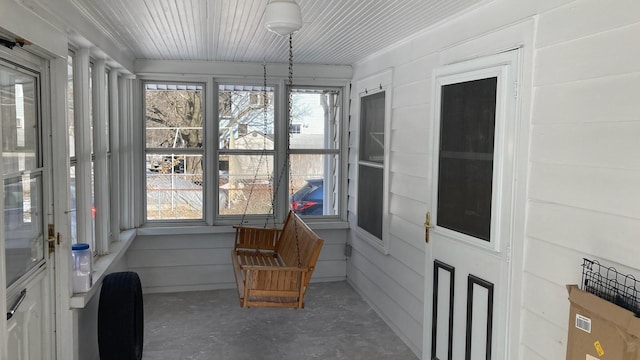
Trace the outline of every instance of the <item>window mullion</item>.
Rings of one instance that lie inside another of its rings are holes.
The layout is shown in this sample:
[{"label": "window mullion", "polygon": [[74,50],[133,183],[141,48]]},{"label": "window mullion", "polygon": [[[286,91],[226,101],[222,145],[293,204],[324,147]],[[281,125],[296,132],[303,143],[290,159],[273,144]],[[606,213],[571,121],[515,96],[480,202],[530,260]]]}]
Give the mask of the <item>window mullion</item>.
[{"label": "window mullion", "polygon": [[95,241],[96,251],[98,255],[103,255],[108,253],[109,240],[108,227],[110,210],[109,203],[109,178],[107,156],[108,141],[106,111],[107,113],[105,74],[106,68],[104,59],[99,59],[94,63],[93,74],[93,112],[94,128],[93,126],[94,146],[94,181],[95,211],[94,215],[95,227]]},{"label": "window mullion", "polygon": [[110,182],[110,227],[114,241],[119,239],[120,227],[120,208],[119,204],[120,194],[120,171],[119,164],[120,160],[119,121],[118,80],[118,69],[111,69],[109,76],[109,99],[110,103],[108,104],[109,108],[110,124],[109,128],[110,134],[109,138],[111,151],[110,170],[111,174],[110,178],[116,180]]},{"label": "window mullion", "polygon": [[89,76],[90,54],[89,49],[83,48],[78,50],[76,54],[74,84],[75,132],[75,149],[77,164],[75,174],[76,202],[77,241],[90,243],[94,250],[96,244],[92,244],[93,240],[91,224],[91,189],[90,184],[91,172],[90,115],[90,81]]}]

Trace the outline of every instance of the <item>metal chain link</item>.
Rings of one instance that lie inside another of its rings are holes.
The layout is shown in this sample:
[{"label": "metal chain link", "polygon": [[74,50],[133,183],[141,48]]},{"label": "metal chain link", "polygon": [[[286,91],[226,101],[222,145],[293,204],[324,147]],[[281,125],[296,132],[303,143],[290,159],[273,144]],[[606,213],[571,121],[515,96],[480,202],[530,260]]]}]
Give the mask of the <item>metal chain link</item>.
[{"label": "metal chain link", "polygon": [[[292,114],[293,92],[293,49],[292,34],[289,34],[289,63],[288,94],[288,130],[286,154],[289,174],[289,191],[293,192],[293,181],[291,159],[290,142],[293,124]],[[298,268],[302,267],[301,260],[297,220],[294,223],[294,228],[296,239],[296,249]],[[291,195],[288,191],[288,195],[291,196]]]},{"label": "metal chain link", "polygon": [[[267,143],[268,121],[268,112],[267,89],[267,65],[265,60],[263,63],[263,86],[262,91],[263,103],[262,107],[263,113],[263,146],[254,175],[254,182],[250,188],[248,196],[246,200],[244,209],[240,223],[240,225],[244,224],[245,219],[256,183],[256,180],[259,174],[260,167],[267,154]],[[272,186],[269,186],[271,202],[271,217],[273,220],[273,224],[275,228],[275,215],[274,211],[275,207],[275,198],[273,194]],[[265,216],[265,222],[264,227],[267,227],[270,215]],[[269,162],[265,160],[266,169],[268,174],[270,173],[269,166]]]}]

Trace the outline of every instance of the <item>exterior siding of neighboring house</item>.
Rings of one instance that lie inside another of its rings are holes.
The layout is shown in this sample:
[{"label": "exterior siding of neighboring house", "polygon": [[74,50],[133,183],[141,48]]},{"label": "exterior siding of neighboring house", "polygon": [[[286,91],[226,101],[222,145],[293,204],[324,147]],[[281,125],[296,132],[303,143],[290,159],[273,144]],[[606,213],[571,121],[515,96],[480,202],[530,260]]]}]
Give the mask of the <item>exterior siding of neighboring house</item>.
[{"label": "exterior siding of neighboring house", "polygon": [[[518,180],[525,192],[524,201],[515,205],[523,217],[516,220],[513,259],[516,286],[522,289],[513,295],[510,359],[555,360],[565,358],[569,306],[565,284],[579,283],[583,257],[595,258],[636,275],[640,272],[637,243],[640,232],[640,144],[640,61],[640,2],[626,0],[613,3],[594,0],[554,0],[513,2],[496,0],[454,18],[355,65],[353,83],[390,69],[393,73],[389,190],[390,237],[389,254],[385,255],[352,231],[349,240],[354,249],[346,270],[349,281],[418,355],[422,354],[422,337],[430,333],[430,324],[423,324],[424,259],[429,250],[424,244],[424,215],[430,204],[432,103],[432,71],[442,65],[523,46],[522,72],[519,93],[520,127],[518,168],[527,176]],[[357,142],[350,141],[350,195],[355,193],[355,165],[357,161]],[[356,218],[356,205],[351,197],[349,204],[349,218]],[[351,124],[351,134],[358,132],[357,120]],[[358,94],[352,90],[352,103],[358,102]],[[358,114],[351,108],[351,119],[358,119]]]}]

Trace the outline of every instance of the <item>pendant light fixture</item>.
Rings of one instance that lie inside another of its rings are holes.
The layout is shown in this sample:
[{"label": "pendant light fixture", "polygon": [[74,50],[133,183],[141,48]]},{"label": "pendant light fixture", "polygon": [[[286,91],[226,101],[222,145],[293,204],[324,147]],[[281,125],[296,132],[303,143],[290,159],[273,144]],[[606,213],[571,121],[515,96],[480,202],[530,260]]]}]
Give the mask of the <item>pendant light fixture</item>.
[{"label": "pendant light fixture", "polygon": [[264,22],[267,29],[281,36],[289,35],[300,29],[302,25],[301,12],[299,6],[295,0],[270,0],[264,12]]}]

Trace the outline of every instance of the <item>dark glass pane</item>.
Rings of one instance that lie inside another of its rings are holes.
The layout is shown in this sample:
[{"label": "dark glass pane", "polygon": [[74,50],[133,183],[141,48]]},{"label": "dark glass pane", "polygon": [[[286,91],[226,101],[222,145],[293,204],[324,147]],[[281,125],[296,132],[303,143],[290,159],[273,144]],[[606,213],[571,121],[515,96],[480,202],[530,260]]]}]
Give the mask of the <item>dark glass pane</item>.
[{"label": "dark glass pane", "polygon": [[383,200],[383,169],[364,165],[359,165],[358,186],[358,226],[380,239],[382,239],[382,222]]},{"label": "dark glass pane", "polygon": [[497,78],[490,78],[443,86],[442,90],[441,111],[441,128],[440,145],[441,151],[452,151],[470,153],[493,153],[495,114]]},{"label": "dark glass pane", "polygon": [[360,138],[360,160],[383,163],[384,155],[384,127],[385,105],[385,92],[380,92],[375,94],[369,95],[361,98]]},{"label": "dark glass pane", "polygon": [[488,241],[490,236],[494,139],[497,78],[490,78],[443,86],[442,91],[438,194],[438,225],[456,231]]},{"label": "dark glass pane", "polygon": [[441,158],[439,165],[440,176],[438,194],[439,198],[438,205],[438,225],[472,236],[489,241],[491,214],[492,168],[492,161],[472,161],[464,159],[451,159]]}]

